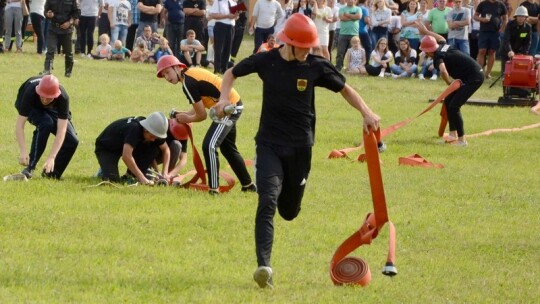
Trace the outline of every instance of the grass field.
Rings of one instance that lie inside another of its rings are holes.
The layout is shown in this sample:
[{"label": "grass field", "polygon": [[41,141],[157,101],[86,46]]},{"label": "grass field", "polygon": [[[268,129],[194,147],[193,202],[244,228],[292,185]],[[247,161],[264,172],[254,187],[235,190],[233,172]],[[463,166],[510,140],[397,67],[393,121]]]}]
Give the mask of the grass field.
[{"label": "grass field", "polygon": [[[380,156],[389,215],[397,230],[397,276],[391,279],[380,274],[386,258],[389,231],[385,228],[371,246],[363,247],[352,253],[369,261],[373,277],[367,288],[334,287],[328,275],[329,262],[336,248],[361,225],[365,215],[373,209],[365,164],[345,159],[326,159],[331,150],[357,145],[362,137],[360,116],[339,95],[323,90],[317,90],[317,132],[312,169],[300,217],[289,223],[276,216],[273,261],[275,290],[260,290],[251,278],[256,266],[253,231],[257,199],[255,194],[244,194],[236,187],[228,194],[212,197],[205,193],[169,188],[134,187],[118,189],[109,187],[88,188],[99,181],[93,177],[98,167],[93,151],[95,138],[108,123],[122,117],[190,107],[179,86],[174,86],[156,78],[154,65],[93,61],[77,57],[72,78],[63,78],[63,57],[56,57],[55,71],[70,96],[74,122],[81,144],[60,182],[36,178],[26,183],[0,182],[0,303],[414,303],[537,303],[540,296],[540,252],[538,200],[540,196],[539,151],[540,129],[501,133],[469,139],[468,148],[457,148],[442,144],[436,134],[439,120],[438,107],[387,138],[388,150]],[[444,82],[349,77],[348,81],[383,119],[383,127],[416,115],[445,88]],[[25,79],[42,71],[44,58],[30,52],[35,46],[27,41],[24,54],[4,54],[0,56],[0,139],[0,171],[2,176],[20,171],[14,128],[17,115],[13,105],[18,87]],[[491,108],[465,105],[462,110],[468,135],[499,128],[516,128],[540,122],[540,117],[529,114],[527,108]],[[253,75],[237,80],[236,88],[242,96],[245,110],[238,124],[238,145],[246,160],[254,157],[254,138],[260,113],[262,87],[258,78]],[[444,170],[398,166],[398,157],[418,153],[430,161],[445,165]],[[487,81],[472,98],[495,100],[503,92],[499,83],[490,89]],[[209,121],[195,125],[195,137],[199,146]],[[252,40],[244,41],[243,56],[252,48]],[[27,124],[26,137],[29,145],[33,128]],[[222,169],[231,173],[223,159]],[[354,160],[360,151],[350,154]]]}]

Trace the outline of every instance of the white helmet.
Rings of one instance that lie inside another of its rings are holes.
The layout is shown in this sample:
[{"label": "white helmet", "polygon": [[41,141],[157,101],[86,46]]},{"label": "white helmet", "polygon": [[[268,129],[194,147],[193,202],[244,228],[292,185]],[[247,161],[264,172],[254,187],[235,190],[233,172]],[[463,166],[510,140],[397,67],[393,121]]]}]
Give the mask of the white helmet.
[{"label": "white helmet", "polygon": [[522,16],[529,17],[527,8],[523,6],[519,6],[516,10],[514,15],[515,16],[513,17]]},{"label": "white helmet", "polygon": [[155,136],[163,139],[167,137],[168,124],[168,120],[164,114],[160,112],[153,112],[145,119],[139,123],[149,132]]}]

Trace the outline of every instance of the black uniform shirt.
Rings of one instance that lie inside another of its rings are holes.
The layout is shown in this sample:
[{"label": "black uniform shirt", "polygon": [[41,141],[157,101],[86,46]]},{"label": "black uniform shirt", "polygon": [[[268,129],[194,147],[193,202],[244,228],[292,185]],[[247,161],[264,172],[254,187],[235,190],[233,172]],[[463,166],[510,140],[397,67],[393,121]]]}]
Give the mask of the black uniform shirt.
[{"label": "black uniform shirt", "polygon": [[79,19],[80,14],[79,1],[77,0],[46,0],[44,5],[44,9],[45,15],[50,9],[54,14],[52,20],[53,24],[62,24],[72,19]]},{"label": "black uniform shirt", "polygon": [[278,48],[270,51],[253,55],[243,60],[233,68],[232,73],[236,78],[256,72],[263,81],[263,101],[259,129],[255,139],[257,143],[269,143],[292,147],[310,147],[314,144],[315,121],[314,90],[316,86],[327,88],[335,92],[341,91],[345,85],[345,79],[330,62],[320,56],[308,55],[306,62],[292,61],[286,61],[280,55]]},{"label": "black uniform shirt", "polygon": [[436,51],[434,57],[434,63],[437,68],[441,62],[444,62],[448,74],[454,79],[459,79],[463,81],[483,79],[482,69],[478,63],[473,58],[450,45],[443,42],[438,42],[440,46]]},{"label": "black uniform shirt", "polygon": [[531,25],[525,22],[521,27],[516,20],[511,20],[506,27],[502,44],[502,49],[505,55],[510,51],[512,51],[517,54],[528,54],[531,44],[531,40],[532,32]]},{"label": "black uniform shirt", "polygon": [[70,118],[69,105],[69,97],[63,86],[60,85],[61,94],[46,106],[42,104],[39,96],[36,91],[36,86],[40,83],[42,76],[30,77],[19,89],[18,95],[15,104],[16,108],[20,116],[28,117],[33,108],[51,109],[57,113],[59,119],[66,119]]},{"label": "black uniform shirt", "polygon": [[144,119],[144,117],[127,117],[115,121],[105,128],[103,132],[100,134],[96,140],[96,151],[103,150],[122,155],[124,144],[128,144],[134,148],[141,144],[154,144],[159,146],[165,142],[165,139],[157,139],[153,142],[144,142],[144,138],[143,134],[144,128],[140,125],[140,121]]},{"label": "black uniform shirt", "polygon": [[[159,14],[152,15],[141,12],[140,13],[140,21],[143,22],[157,22]],[[161,0],[138,0],[138,2],[140,2],[144,5],[146,6],[155,7],[158,5],[164,6]]]},{"label": "black uniform shirt", "polygon": [[486,0],[479,3],[475,12],[479,13],[480,17],[486,17],[486,14],[491,14],[492,16],[489,22],[480,22],[480,31],[483,32],[485,31],[490,32],[490,31],[494,32],[499,30],[502,25],[502,16],[507,15],[507,10],[505,5],[500,1],[491,2],[488,0]]}]

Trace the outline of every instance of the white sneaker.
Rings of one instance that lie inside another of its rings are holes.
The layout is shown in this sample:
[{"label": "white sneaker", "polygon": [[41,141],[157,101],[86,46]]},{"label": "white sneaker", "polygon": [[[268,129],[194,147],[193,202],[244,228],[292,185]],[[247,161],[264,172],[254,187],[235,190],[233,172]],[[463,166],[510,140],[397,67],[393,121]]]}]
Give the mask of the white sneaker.
[{"label": "white sneaker", "polygon": [[378,76],[379,77],[384,78],[384,73],[381,72]]},{"label": "white sneaker", "polygon": [[418,77],[420,80],[425,80],[424,75],[423,74],[419,74]]},{"label": "white sneaker", "polygon": [[272,274],[272,270],[270,267],[264,266],[259,266],[253,275],[254,280],[256,281],[260,288],[267,288],[273,289],[273,286],[271,282]]},{"label": "white sneaker", "polygon": [[400,77],[400,75],[392,74],[392,78],[395,79],[401,78]]},{"label": "white sneaker", "polygon": [[434,81],[437,80],[438,76],[435,74],[429,79]]}]

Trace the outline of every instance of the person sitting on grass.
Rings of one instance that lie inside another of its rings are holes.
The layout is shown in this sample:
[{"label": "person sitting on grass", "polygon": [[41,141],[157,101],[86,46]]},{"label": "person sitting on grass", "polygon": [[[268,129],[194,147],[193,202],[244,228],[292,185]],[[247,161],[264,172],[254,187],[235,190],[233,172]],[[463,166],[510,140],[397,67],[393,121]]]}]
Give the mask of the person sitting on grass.
[{"label": "person sitting on grass", "polygon": [[126,55],[131,56],[131,51],[123,46],[121,41],[120,40],[116,40],[114,46],[114,47],[111,51],[111,60],[120,61],[124,61]]},{"label": "person sitting on grass", "polygon": [[[161,150],[164,165],[161,173],[164,178],[168,180],[168,167],[170,156],[170,151],[168,146],[165,141],[167,136],[168,124],[168,120],[162,112],[155,112],[146,117],[128,117],[117,120],[108,125],[97,138],[95,142],[95,153],[100,166],[98,173],[98,177],[105,181],[135,183],[137,181],[144,185],[152,185],[152,182],[147,178],[146,174],[152,163],[156,158],[160,150]],[[120,178],[119,172],[118,163],[121,158],[127,167],[127,173]]]},{"label": "person sitting on grass", "polygon": [[182,54],[180,57],[180,61],[188,66],[188,67],[193,65],[200,66],[201,62],[202,54],[205,50],[204,46],[202,45],[200,41],[196,39],[195,31],[189,29],[186,33],[186,39],[181,40],[180,46]]},{"label": "person sitting on grass", "polygon": [[366,54],[364,48],[362,48],[361,43],[359,36],[353,36],[350,41],[351,47],[346,52],[344,60],[345,72],[352,75],[365,75],[367,74],[365,66],[366,62]]},{"label": "person sitting on grass", "polygon": [[109,34],[103,34],[99,36],[100,46],[99,44],[95,52],[91,54],[91,57],[96,60],[105,60],[110,59],[112,48],[110,44],[109,45],[110,39],[108,35]]},{"label": "person sitting on grass", "polygon": [[146,47],[146,44],[143,42],[139,42],[133,50],[130,57],[131,62],[138,63],[142,63],[147,62],[150,53]]},{"label": "person sitting on grass", "polygon": [[162,56],[169,55],[173,55],[173,51],[171,49],[169,45],[169,41],[166,38],[162,37],[160,39],[160,43],[158,48],[154,53],[154,58],[155,62],[159,61],[159,60]]}]

